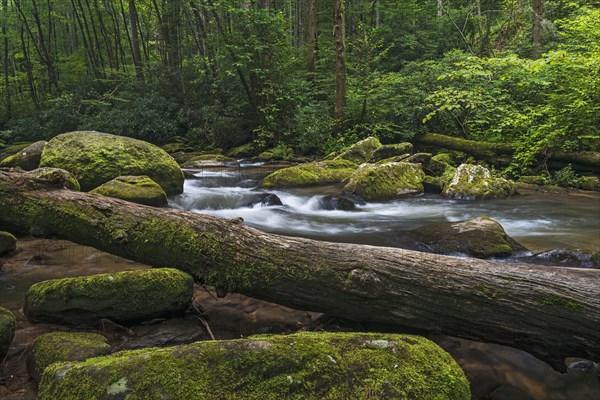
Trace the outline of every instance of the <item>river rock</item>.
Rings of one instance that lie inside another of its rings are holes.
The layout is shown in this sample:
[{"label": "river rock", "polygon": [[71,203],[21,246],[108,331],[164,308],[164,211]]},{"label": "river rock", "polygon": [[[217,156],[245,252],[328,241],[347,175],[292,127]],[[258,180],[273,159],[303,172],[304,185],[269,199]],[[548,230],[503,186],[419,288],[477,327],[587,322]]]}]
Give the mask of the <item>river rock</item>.
[{"label": "river rock", "polygon": [[358,164],[364,163],[369,161],[375,151],[382,146],[382,145],[378,139],[374,137],[369,137],[354,144],[347,150],[341,154],[336,157],[335,160],[347,160],[352,162]]},{"label": "river rock", "polygon": [[75,392],[79,398],[178,399],[350,399],[366,398],[381,399],[428,399],[432,398],[465,400],[470,399],[470,388],[464,373],[449,354],[427,339],[413,335],[349,333],[306,333],[278,336],[255,336],[251,338],[226,341],[207,341],[173,347],[120,352],[100,359],[91,359],[83,363],[69,363],[53,364],[44,371],[38,395],[39,400],[68,398]]},{"label": "river rock", "polygon": [[353,200],[346,196],[336,196],[328,195],[323,197],[319,201],[320,209],[327,210],[334,210],[351,211],[356,210],[356,205]]},{"label": "river rock", "polygon": [[320,162],[306,163],[291,167],[280,169],[265,177],[261,182],[261,186],[273,188],[283,188],[296,187],[327,184],[332,183],[338,183],[347,178],[353,173],[357,165],[350,161],[344,160],[326,160]]},{"label": "river rock", "polygon": [[244,203],[239,207],[254,207],[255,205],[259,205],[265,207],[282,205],[282,201],[277,195],[270,193],[258,193],[249,198],[244,199]]},{"label": "river rock", "polygon": [[409,194],[422,193],[424,189],[422,183],[424,175],[421,165],[401,162],[393,162],[384,164],[362,164],[351,176],[348,183],[344,186],[344,190],[367,201],[384,201],[396,199],[404,195]]},{"label": "river rock", "polygon": [[508,236],[500,224],[487,216],[483,216],[462,222],[450,222],[427,225],[411,231],[410,235],[425,246],[425,248],[433,252],[447,254],[460,253],[479,258],[500,258],[509,256],[516,252],[526,249]]},{"label": "river rock", "polygon": [[145,205],[159,207],[167,204],[167,196],[162,187],[147,176],[120,176],[90,191],[90,193],[121,199],[132,202]]},{"label": "river rock", "polygon": [[42,152],[47,143],[46,141],[38,141],[28,146],[15,154],[6,158],[0,162],[0,167],[18,167],[24,170],[29,171],[38,168],[40,161]]},{"label": "river rock", "polygon": [[3,307],[0,307],[0,364],[6,356],[11,344],[14,337],[15,332],[16,328],[16,319],[13,313],[9,310]]},{"label": "river rock", "polygon": [[34,381],[39,382],[42,374],[47,367],[55,362],[74,361],[83,361],[90,358],[111,354],[111,347],[105,337],[97,333],[75,332],[50,332],[41,335],[36,338],[32,345],[32,350],[27,360],[27,370]]},{"label": "river rock", "polygon": [[191,304],[193,289],[193,279],[189,274],[175,269],[163,268],[121,272],[71,278],[56,279],[39,282],[31,286],[25,295],[24,313],[31,322],[56,322],[71,325],[85,324],[92,325],[102,318],[118,322],[140,321],[184,312]]},{"label": "river rock", "polygon": [[432,158],[432,154],[430,153],[417,153],[415,154],[410,156],[404,160],[403,159],[404,162],[413,163],[418,163],[422,165],[423,166],[428,166]]},{"label": "river rock", "polygon": [[600,177],[596,176],[582,176],[578,181],[578,188],[585,190],[600,192]]},{"label": "river rock", "polygon": [[77,191],[80,191],[80,185],[77,179],[69,171],[59,168],[42,167],[28,172],[25,174],[32,179],[39,182],[43,185]]},{"label": "river rock", "polygon": [[84,191],[88,191],[119,176],[126,175],[146,175],[160,185],[168,195],[182,193],[184,178],[180,168],[176,161],[162,149],[152,144],[132,138],[91,131],[79,131],[59,135],[49,141],[42,153],[40,166],[62,168],[74,174]]},{"label": "river rock", "polygon": [[413,149],[413,145],[407,142],[403,142],[405,143],[383,145],[375,150],[373,152],[369,162],[374,163],[387,159],[412,153]]},{"label": "river rock", "polygon": [[531,256],[528,261],[530,261],[555,264],[567,267],[580,268],[591,268],[600,269],[600,252],[598,251],[575,250],[569,249],[558,248],[542,252]]},{"label": "river rock", "polygon": [[182,168],[197,169],[207,168],[228,167],[235,167],[239,166],[238,162],[233,158],[225,156],[221,154],[203,154],[192,158],[186,161],[182,164]]},{"label": "river rock", "polygon": [[456,170],[452,179],[445,187],[442,194],[446,197],[454,199],[469,200],[508,197],[516,193],[516,188],[514,182],[503,178],[493,177],[488,169],[479,165],[465,164],[461,164]]},{"label": "river rock", "polygon": [[10,233],[4,231],[0,231],[0,255],[16,250],[17,239]]},{"label": "river rock", "polygon": [[0,161],[2,161],[7,158],[18,153],[20,151],[26,148],[32,144],[31,142],[20,142],[18,143],[14,143],[10,146],[6,146],[0,149]]}]

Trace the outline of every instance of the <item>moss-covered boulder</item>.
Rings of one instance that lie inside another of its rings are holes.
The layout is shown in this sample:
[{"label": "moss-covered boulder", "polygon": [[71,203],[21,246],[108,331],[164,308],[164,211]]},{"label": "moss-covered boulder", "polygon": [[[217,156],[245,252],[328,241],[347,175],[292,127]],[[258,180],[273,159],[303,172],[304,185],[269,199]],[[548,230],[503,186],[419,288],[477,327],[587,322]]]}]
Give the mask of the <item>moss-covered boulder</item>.
[{"label": "moss-covered boulder", "polygon": [[410,235],[432,252],[447,254],[460,253],[479,258],[500,258],[512,255],[516,252],[525,250],[525,248],[508,236],[501,225],[496,221],[486,216],[483,216],[466,221],[458,222],[450,222],[427,225],[412,231]]},{"label": "moss-covered boulder", "polygon": [[182,167],[192,169],[212,167],[220,167],[237,166],[238,164],[236,159],[219,154],[203,154],[198,156],[193,157],[182,164]]},{"label": "moss-covered boulder", "polygon": [[600,177],[596,176],[582,176],[579,180],[578,184],[578,188],[585,190],[594,191],[600,192]]},{"label": "moss-covered boulder", "polygon": [[258,151],[256,147],[253,143],[248,143],[243,145],[238,146],[231,149],[226,153],[228,156],[236,159],[252,157],[258,154]]},{"label": "moss-covered boulder", "polygon": [[12,145],[3,147],[0,151],[0,161],[1,161],[13,155],[26,148],[32,144],[31,142],[20,142],[18,143],[13,143]]},{"label": "moss-covered boulder", "polygon": [[261,182],[261,186],[271,188],[279,188],[298,187],[334,183],[338,183],[347,178],[355,171],[357,165],[352,162],[345,160],[327,160],[319,162],[301,164],[296,166],[281,169],[265,177]]},{"label": "moss-covered boulder", "polygon": [[413,163],[418,163],[422,165],[423,166],[428,166],[432,158],[432,154],[430,153],[417,153],[407,157],[404,161],[404,162]]},{"label": "moss-covered boulder", "polygon": [[39,182],[43,185],[77,191],[80,191],[80,185],[77,179],[70,172],[60,168],[43,167],[27,172],[27,176]]},{"label": "moss-covered boulder", "polygon": [[16,319],[13,313],[9,310],[0,306],[0,364],[6,356],[11,344],[14,337],[15,332],[16,328]]},{"label": "moss-covered boulder", "polygon": [[394,162],[383,164],[362,164],[352,175],[349,181],[344,187],[345,191],[358,196],[367,201],[383,201],[392,200],[408,194],[422,193],[424,189],[422,183],[424,175],[423,171],[420,165],[401,162]]},{"label": "moss-covered boulder", "polygon": [[516,193],[516,187],[514,182],[503,178],[493,177],[488,169],[479,165],[465,164],[461,164],[456,170],[450,182],[445,186],[442,194],[446,197],[455,199],[472,200],[477,199],[500,198],[512,196]]},{"label": "moss-covered boulder", "polygon": [[40,161],[42,152],[47,143],[46,141],[38,141],[28,146],[14,154],[0,161],[0,167],[18,167],[28,171],[38,168]]},{"label": "moss-covered boulder", "polygon": [[61,134],[49,141],[42,153],[40,166],[62,168],[74,174],[84,191],[88,191],[119,176],[126,175],[146,175],[160,185],[168,195],[177,194],[183,191],[183,175],[178,164],[170,155],[160,148],[152,144],[132,138],[91,131],[82,131]]},{"label": "moss-covered boulder", "polygon": [[354,144],[347,150],[335,158],[337,160],[347,160],[357,164],[368,162],[371,158],[374,151],[375,151],[382,146],[378,138],[373,137],[369,137]]},{"label": "moss-covered boulder", "polygon": [[396,144],[389,144],[383,145],[375,150],[373,152],[369,162],[373,163],[384,160],[390,158],[412,153],[413,149],[413,144],[406,142],[402,143]]},{"label": "moss-covered boulder", "polygon": [[30,376],[38,383],[42,374],[47,367],[56,362],[75,361],[83,361],[93,357],[107,355],[111,353],[111,347],[105,337],[97,333],[75,332],[50,332],[41,335],[35,339],[32,345],[32,350],[27,360],[27,368]]},{"label": "moss-covered boulder", "polygon": [[3,231],[0,231],[0,255],[16,250],[16,246],[17,240],[11,233]]},{"label": "moss-covered boulder", "polygon": [[120,176],[90,191],[92,193],[121,199],[140,204],[159,207],[167,204],[167,196],[163,189],[155,182],[147,176]]},{"label": "moss-covered boulder", "polygon": [[103,317],[117,322],[138,321],[180,313],[188,308],[192,300],[193,278],[186,273],[175,269],[165,268],[121,272],[80,277],[48,280],[36,283],[30,287],[25,296],[24,313],[30,321],[63,323],[71,325],[84,324],[94,324]]},{"label": "moss-covered boulder", "polygon": [[60,399],[64,400],[121,398],[130,400],[153,399],[254,399],[259,400],[300,399],[440,399],[470,400],[470,388],[464,373],[450,355],[428,339],[412,335],[345,333],[302,333],[285,336],[256,336],[249,339],[199,342],[175,347],[127,351],[78,363],[53,364],[45,370],[38,395],[40,400]]}]

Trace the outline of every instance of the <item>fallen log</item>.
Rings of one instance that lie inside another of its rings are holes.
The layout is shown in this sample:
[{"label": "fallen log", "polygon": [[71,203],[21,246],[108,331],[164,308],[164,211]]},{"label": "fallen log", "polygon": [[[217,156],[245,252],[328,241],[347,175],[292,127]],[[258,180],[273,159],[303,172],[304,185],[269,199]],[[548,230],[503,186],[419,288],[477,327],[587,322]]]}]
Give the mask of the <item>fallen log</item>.
[{"label": "fallen log", "polygon": [[321,312],[354,320],[394,324],[422,332],[438,332],[470,339],[499,343],[523,349],[564,372],[564,357],[580,357],[600,361],[600,270],[574,269],[459,258],[392,248],[326,242],[268,234],[246,226],[241,219],[226,219],[195,213],[144,206],[116,199],[50,187],[34,180],[26,174],[0,171],[0,229],[17,230],[65,239],[157,267],[176,267],[189,273],[199,282],[299,309]]}]

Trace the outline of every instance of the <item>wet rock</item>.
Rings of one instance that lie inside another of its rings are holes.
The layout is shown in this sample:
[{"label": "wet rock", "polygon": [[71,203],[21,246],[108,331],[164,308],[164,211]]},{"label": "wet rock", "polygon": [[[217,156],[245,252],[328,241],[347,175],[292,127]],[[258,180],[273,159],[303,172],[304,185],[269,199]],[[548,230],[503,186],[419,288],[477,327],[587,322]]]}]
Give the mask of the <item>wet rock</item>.
[{"label": "wet rock", "polygon": [[468,221],[431,224],[411,231],[411,236],[423,244],[425,248],[432,252],[447,254],[460,253],[479,258],[489,258],[493,257],[500,258],[509,256],[525,248],[508,236],[501,225],[489,217],[483,216]]},{"label": "wet rock", "polygon": [[583,176],[579,178],[578,183],[578,188],[585,190],[594,191],[600,191],[600,177],[596,176]]},{"label": "wet rock", "polygon": [[353,173],[357,165],[350,161],[344,160],[327,160],[322,162],[306,163],[291,167],[280,169],[265,177],[261,182],[261,186],[272,188],[281,188],[298,187],[334,183],[338,183],[346,179]]},{"label": "wet rock", "polygon": [[116,198],[144,205],[159,207],[167,204],[167,196],[162,187],[147,176],[120,176],[90,191],[90,193]]},{"label": "wet rock", "polygon": [[57,136],[48,142],[42,153],[40,166],[62,168],[74,174],[84,191],[88,191],[119,176],[126,175],[146,175],[161,186],[167,195],[178,194],[182,192],[184,178],[180,168],[176,161],[162,149],[152,144],[132,138],[91,131],[80,131],[62,134]]},{"label": "wet rock", "polygon": [[533,255],[529,259],[529,261],[556,264],[567,267],[582,268],[591,268],[600,269],[600,252],[596,251],[576,250],[557,248]]},{"label": "wet rock", "polygon": [[42,167],[28,172],[26,174],[33,179],[45,185],[54,187],[67,189],[76,191],[80,191],[80,184],[73,174],[63,169],[59,168]]},{"label": "wet rock", "polygon": [[329,398],[344,399],[364,398],[367,392],[370,398],[403,398],[426,399],[433,393],[443,398],[461,400],[470,399],[469,384],[462,370],[448,354],[428,339],[411,335],[348,333],[307,333],[278,336],[261,335],[248,339],[225,341],[208,341],[167,348],[158,348],[120,353],[83,363],[53,364],[44,372],[39,392],[39,400],[63,398],[75,392],[81,398],[102,398],[108,395],[134,399],[151,398],[186,399],[196,398],[313,399]]},{"label": "wet rock", "polygon": [[163,268],[121,272],[71,278],[56,279],[39,282],[31,286],[25,295],[24,313],[31,322],[56,322],[71,325],[95,325],[98,320],[104,318],[119,322],[140,321],[183,312],[191,305],[193,289],[193,277],[176,269]]},{"label": "wet rock", "polygon": [[413,155],[412,155],[404,160],[402,161],[409,163],[418,163],[422,165],[423,166],[428,166],[432,158],[432,154],[430,153],[417,153]]},{"label": "wet rock", "polygon": [[205,168],[226,167],[234,167],[239,166],[236,159],[219,154],[204,154],[192,158],[188,160],[182,164],[182,168],[199,169]]},{"label": "wet rock", "polygon": [[244,199],[244,203],[239,207],[253,207],[259,205],[263,207],[283,205],[280,199],[277,195],[270,193],[259,193],[254,195],[249,199],[248,198]]},{"label": "wet rock", "polygon": [[443,187],[443,180],[441,177],[425,175],[422,182],[425,194],[426,193],[441,194]]},{"label": "wet rock", "polygon": [[373,153],[382,146],[380,142],[377,138],[373,137],[369,137],[354,144],[347,150],[341,154],[336,157],[335,160],[345,160],[350,161],[356,164],[364,163],[369,161]]},{"label": "wet rock", "polygon": [[384,201],[396,199],[407,194],[423,193],[423,187],[422,182],[424,174],[420,165],[401,162],[394,162],[383,164],[362,164],[351,176],[348,183],[344,186],[344,190],[367,201]]},{"label": "wet rock", "polygon": [[83,361],[90,358],[111,354],[111,347],[105,337],[97,333],[75,332],[50,332],[41,335],[35,339],[32,346],[32,350],[27,360],[27,369],[31,377],[37,382],[39,382],[42,374],[47,367],[55,362],[68,361]]},{"label": "wet rock", "polygon": [[48,142],[45,141],[38,141],[28,146],[14,154],[6,158],[0,162],[0,167],[18,167],[28,171],[38,168],[40,162],[42,151]]},{"label": "wet rock", "polygon": [[0,255],[16,250],[16,246],[17,240],[11,233],[3,231],[0,231]]},{"label": "wet rock", "polygon": [[445,187],[442,194],[446,197],[454,199],[467,200],[510,197],[516,193],[516,188],[514,182],[501,178],[493,177],[488,169],[479,165],[465,164],[461,164],[456,170],[453,177]]},{"label": "wet rock", "polygon": [[413,149],[413,144],[406,142],[403,143],[382,145],[373,152],[369,162],[373,163],[384,160],[390,158],[412,153]]},{"label": "wet rock", "polygon": [[507,384],[502,384],[487,395],[484,399],[491,400],[535,400],[529,394],[514,386]]},{"label": "wet rock", "polygon": [[0,307],[0,363],[2,362],[7,354],[15,334],[16,326],[16,319],[13,313],[9,310],[3,307]]},{"label": "wet rock", "polygon": [[356,209],[356,205],[354,201],[349,198],[345,196],[335,196],[329,195],[325,196],[319,200],[319,205],[321,209],[326,210],[333,210],[352,211]]}]

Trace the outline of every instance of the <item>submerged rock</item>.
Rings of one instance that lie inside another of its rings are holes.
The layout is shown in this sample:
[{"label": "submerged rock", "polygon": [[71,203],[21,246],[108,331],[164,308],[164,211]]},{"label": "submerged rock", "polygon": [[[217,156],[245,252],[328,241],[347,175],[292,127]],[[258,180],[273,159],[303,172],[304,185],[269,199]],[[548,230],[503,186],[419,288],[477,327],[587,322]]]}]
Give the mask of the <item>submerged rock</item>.
[{"label": "submerged rock", "polygon": [[31,286],[25,295],[24,313],[31,322],[55,322],[73,325],[82,324],[94,325],[99,319],[104,318],[119,322],[144,320],[184,312],[192,302],[193,279],[189,274],[175,269],[163,268],[121,272],[71,278],[56,279],[39,282]]},{"label": "submerged rock", "polygon": [[16,250],[17,239],[10,233],[4,231],[0,231],[0,255]]},{"label": "submerged rock", "polygon": [[408,156],[413,150],[413,144],[406,142],[403,143],[382,145],[373,152],[369,162],[373,163],[394,157],[406,155]]},{"label": "submerged rock", "polygon": [[333,183],[338,183],[347,178],[353,173],[356,168],[356,164],[346,160],[327,160],[322,162],[306,163],[291,167],[281,169],[265,177],[261,182],[261,186],[266,187],[282,188],[318,185]]},{"label": "submerged rock", "polygon": [[380,142],[377,138],[373,137],[369,137],[354,144],[347,150],[341,154],[336,157],[335,160],[345,160],[350,161],[356,164],[364,163],[369,161],[374,152],[382,146]]},{"label": "submerged rock", "polygon": [[167,196],[162,187],[147,176],[120,176],[90,191],[90,193],[116,198],[144,205],[159,207],[167,204]]},{"label": "submerged rock", "polygon": [[522,251],[526,249],[507,235],[500,224],[487,216],[484,216],[461,222],[450,222],[427,225],[411,231],[411,236],[417,240],[427,249],[432,252],[448,254],[455,253],[460,253],[479,258],[489,258],[494,257],[498,258],[507,257],[518,251]]},{"label": "submerged rock", "polygon": [[0,306],[0,363],[3,361],[13,340],[16,328],[16,319],[13,313],[9,310]]},{"label": "submerged rock", "polygon": [[0,167],[19,167],[27,171],[33,170],[38,168],[40,161],[42,152],[47,143],[46,141],[38,141],[28,146],[14,154],[6,158],[0,162]]},{"label": "submerged rock", "polygon": [[40,166],[62,168],[72,173],[78,179],[82,190],[88,191],[119,176],[126,175],[146,175],[159,184],[168,195],[178,194],[183,191],[183,175],[177,162],[167,153],[162,149],[152,144],[132,138],[91,131],[81,131],[61,134],[49,141],[42,153]]},{"label": "submerged rock", "polygon": [[319,200],[319,205],[321,209],[326,210],[333,210],[352,211],[356,209],[356,205],[353,200],[346,196],[335,196],[329,195],[325,196]]},{"label": "submerged rock", "polygon": [[445,187],[442,194],[446,197],[455,199],[468,200],[509,197],[516,193],[516,186],[513,182],[503,178],[493,177],[488,169],[479,165],[461,164],[456,170],[451,180]]},{"label": "submerged rock", "polygon": [[254,195],[249,199],[245,199],[243,204],[239,207],[253,207],[256,205],[264,206],[265,207],[282,205],[282,201],[277,195],[270,193],[259,193]]},{"label": "submerged rock", "polygon": [[598,251],[575,250],[558,248],[542,252],[529,257],[528,261],[557,264],[563,266],[577,268],[591,268],[600,269],[600,252]]},{"label": "submerged rock", "polygon": [[56,362],[73,361],[83,361],[90,358],[111,354],[111,347],[105,337],[97,333],[75,332],[50,332],[39,336],[33,341],[32,350],[27,360],[27,368],[30,376],[38,383],[42,374],[47,367]]},{"label": "submerged rock", "polygon": [[401,162],[392,162],[384,164],[362,164],[352,175],[348,183],[344,186],[344,190],[367,201],[384,201],[396,199],[404,195],[409,194],[422,193],[424,189],[422,183],[424,174],[420,165]]},{"label": "submerged rock", "polygon": [[449,354],[427,339],[413,335],[345,333],[303,333],[283,336],[255,336],[249,339],[199,342],[175,347],[120,352],[110,356],[78,363],[52,364],[44,373],[39,392],[39,400],[72,398],[75,392],[79,398],[176,399],[350,399],[362,398],[427,399],[434,398],[464,400],[470,399],[469,384],[463,372]]}]

